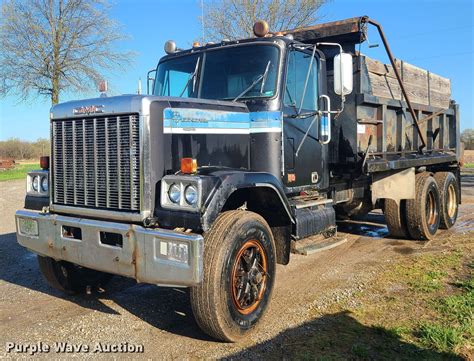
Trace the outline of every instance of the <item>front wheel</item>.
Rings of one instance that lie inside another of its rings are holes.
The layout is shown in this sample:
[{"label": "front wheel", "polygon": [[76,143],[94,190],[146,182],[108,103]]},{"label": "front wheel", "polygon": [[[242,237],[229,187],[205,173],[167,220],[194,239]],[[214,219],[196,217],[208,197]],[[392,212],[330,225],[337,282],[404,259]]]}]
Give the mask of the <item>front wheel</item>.
[{"label": "front wheel", "polygon": [[85,293],[88,288],[93,289],[104,286],[109,282],[113,275],[79,266],[66,261],[57,261],[52,258],[40,256],[38,254],[38,262],[40,270],[49,285],[67,294]]},{"label": "front wheel", "polygon": [[252,212],[239,210],[225,212],[218,217],[209,233],[205,236],[204,259],[204,278],[201,284],[191,289],[191,304],[196,321],[203,331],[212,337],[224,341],[234,342],[249,334],[255,327],[266,311],[271,297],[275,278],[276,264],[276,257],[273,237],[269,226],[261,216]]}]

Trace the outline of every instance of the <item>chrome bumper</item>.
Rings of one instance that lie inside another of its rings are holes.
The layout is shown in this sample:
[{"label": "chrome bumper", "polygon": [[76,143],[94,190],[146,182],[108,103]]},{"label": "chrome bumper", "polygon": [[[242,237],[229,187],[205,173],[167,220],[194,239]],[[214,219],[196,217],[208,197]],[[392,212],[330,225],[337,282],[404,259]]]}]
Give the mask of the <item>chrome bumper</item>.
[{"label": "chrome bumper", "polygon": [[[20,244],[35,253],[53,258],[57,260],[65,260],[92,269],[133,278],[140,282],[173,286],[192,286],[201,282],[203,275],[202,269],[203,237],[197,234],[179,232],[162,229],[148,229],[140,226],[111,222],[77,218],[47,213],[19,210],[16,214],[17,239]],[[108,232],[122,235],[122,246],[114,246],[101,243],[100,232]],[[25,234],[20,228],[20,219],[32,220],[37,222],[37,235]],[[184,246],[186,256],[181,256],[181,262],[170,256],[168,244]],[[63,226],[81,228],[81,238],[77,239],[64,236]]]}]

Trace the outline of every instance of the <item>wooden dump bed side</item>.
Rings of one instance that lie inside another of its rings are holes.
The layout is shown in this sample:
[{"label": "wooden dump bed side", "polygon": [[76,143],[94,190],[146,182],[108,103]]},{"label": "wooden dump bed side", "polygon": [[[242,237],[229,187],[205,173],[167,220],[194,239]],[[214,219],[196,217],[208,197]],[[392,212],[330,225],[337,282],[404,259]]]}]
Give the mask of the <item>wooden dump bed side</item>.
[{"label": "wooden dump bed side", "polygon": [[[413,103],[448,109],[451,95],[451,85],[450,80],[441,76],[398,59],[395,61],[410,99]],[[359,59],[362,67],[365,66],[367,71],[367,82],[361,85],[368,87],[362,89],[362,92],[389,99],[402,100],[402,94],[401,89],[391,65],[384,64],[377,60],[361,55]]]}]

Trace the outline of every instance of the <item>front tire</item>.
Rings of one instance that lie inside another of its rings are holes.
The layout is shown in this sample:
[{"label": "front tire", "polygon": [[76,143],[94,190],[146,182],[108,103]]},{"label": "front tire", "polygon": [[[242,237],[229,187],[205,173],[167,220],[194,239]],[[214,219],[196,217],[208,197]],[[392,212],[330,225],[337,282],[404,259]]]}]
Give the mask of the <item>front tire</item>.
[{"label": "front tire", "polygon": [[234,342],[250,334],[264,314],[268,306],[274,285],[276,266],[276,256],[274,242],[270,228],[264,219],[256,213],[241,210],[224,212],[220,215],[205,238],[205,243],[203,260],[204,268],[204,277],[202,283],[190,289],[191,303],[196,321],[203,331],[212,337],[223,341]]},{"label": "front tire", "polygon": [[113,276],[110,274],[82,267],[66,261],[57,261],[52,258],[40,256],[38,254],[38,262],[40,271],[50,286],[63,292],[70,295],[80,293],[85,293],[88,287],[92,289],[96,289],[107,284]]}]

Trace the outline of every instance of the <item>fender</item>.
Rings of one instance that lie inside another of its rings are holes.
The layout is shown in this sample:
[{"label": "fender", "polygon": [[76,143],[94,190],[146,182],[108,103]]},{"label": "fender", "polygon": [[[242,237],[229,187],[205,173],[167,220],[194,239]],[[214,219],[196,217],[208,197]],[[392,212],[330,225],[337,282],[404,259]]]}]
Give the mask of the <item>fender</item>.
[{"label": "fender", "polygon": [[204,231],[207,231],[218,216],[229,197],[237,190],[246,188],[265,187],[271,189],[277,195],[287,214],[290,221],[294,224],[294,218],[291,212],[291,208],[289,204],[282,185],[280,181],[272,174],[264,172],[255,172],[243,170],[223,169],[201,172],[199,173],[217,179],[215,185],[209,193],[203,195],[205,200],[203,207],[203,211],[201,215],[201,225]]}]

